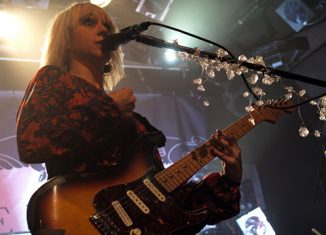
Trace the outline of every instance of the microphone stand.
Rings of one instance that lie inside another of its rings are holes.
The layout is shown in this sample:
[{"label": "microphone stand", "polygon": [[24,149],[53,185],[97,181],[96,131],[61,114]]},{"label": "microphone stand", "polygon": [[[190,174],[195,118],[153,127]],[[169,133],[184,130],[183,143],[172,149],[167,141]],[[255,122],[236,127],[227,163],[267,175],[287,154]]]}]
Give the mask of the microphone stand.
[{"label": "microphone stand", "polygon": [[[324,81],[309,77],[288,72],[279,70],[261,65],[238,60],[230,57],[218,57],[216,53],[213,53],[204,51],[200,51],[199,56],[202,57],[207,57],[210,59],[218,59],[222,62],[227,62],[231,64],[237,64],[240,66],[244,66],[250,69],[271,75],[275,75],[291,79],[310,84],[322,87],[326,87],[326,81]],[[167,48],[192,54],[196,52],[198,53],[196,49],[191,48],[179,45],[175,43],[171,43],[151,36],[138,34],[134,39],[136,41],[150,46],[162,48]]]}]

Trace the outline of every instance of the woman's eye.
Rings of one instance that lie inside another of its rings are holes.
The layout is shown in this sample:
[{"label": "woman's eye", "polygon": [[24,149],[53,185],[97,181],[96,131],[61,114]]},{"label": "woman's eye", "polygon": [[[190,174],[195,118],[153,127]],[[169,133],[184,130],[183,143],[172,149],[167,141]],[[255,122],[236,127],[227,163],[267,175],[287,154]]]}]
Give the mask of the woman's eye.
[{"label": "woman's eye", "polygon": [[82,24],[86,26],[92,26],[96,24],[96,20],[90,17],[86,17],[82,20]]}]

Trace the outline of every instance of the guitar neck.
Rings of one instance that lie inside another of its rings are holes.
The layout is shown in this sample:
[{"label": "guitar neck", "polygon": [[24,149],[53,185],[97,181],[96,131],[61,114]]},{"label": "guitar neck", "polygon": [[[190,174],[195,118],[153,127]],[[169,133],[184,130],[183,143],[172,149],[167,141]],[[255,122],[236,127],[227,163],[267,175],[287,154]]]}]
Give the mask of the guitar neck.
[{"label": "guitar neck", "polygon": [[[155,179],[161,184],[167,192],[171,192],[183,184],[187,181],[196,173],[208,163],[216,157],[210,153],[211,147],[207,147],[207,141],[201,145],[191,152],[189,153],[169,167],[155,175]],[[258,112],[254,111],[246,115],[236,122],[227,127],[223,132],[228,135],[233,137],[238,140],[252,129],[258,124],[262,122],[263,119]],[[255,123],[250,122],[251,117]]]}]

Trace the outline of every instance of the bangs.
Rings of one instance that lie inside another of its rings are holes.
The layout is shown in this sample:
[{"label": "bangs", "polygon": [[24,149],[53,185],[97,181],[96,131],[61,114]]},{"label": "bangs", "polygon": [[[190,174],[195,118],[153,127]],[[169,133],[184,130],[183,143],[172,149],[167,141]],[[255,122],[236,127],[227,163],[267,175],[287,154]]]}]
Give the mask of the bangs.
[{"label": "bangs", "polygon": [[76,14],[72,14],[71,16],[72,28],[74,28],[80,23],[81,19],[87,16],[88,15],[93,15],[95,16],[109,27],[107,27],[109,33],[117,33],[118,31],[117,27],[109,16],[104,10],[104,9],[97,6],[89,3],[79,4],[78,3],[73,6],[76,10]]}]

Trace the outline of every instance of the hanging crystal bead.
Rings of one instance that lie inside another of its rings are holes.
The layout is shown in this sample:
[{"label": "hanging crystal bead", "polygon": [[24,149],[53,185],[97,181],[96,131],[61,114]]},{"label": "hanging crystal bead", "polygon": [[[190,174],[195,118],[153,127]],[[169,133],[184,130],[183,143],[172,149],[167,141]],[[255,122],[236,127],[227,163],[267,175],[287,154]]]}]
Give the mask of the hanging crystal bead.
[{"label": "hanging crystal bead", "polygon": [[245,109],[246,112],[250,112],[254,111],[254,108],[251,106],[246,106]]},{"label": "hanging crystal bead", "polygon": [[322,106],[326,107],[326,96],[324,96],[320,98],[320,102]]},{"label": "hanging crystal bead", "polygon": [[315,105],[313,106],[317,105],[317,102],[315,100],[311,100],[309,103],[312,105]]},{"label": "hanging crystal bead", "polygon": [[288,91],[286,92],[293,92],[294,90],[292,86],[288,86],[283,88],[286,90]]},{"label": "hanging crystal bead", "polygon": [[243,97],[248,97],[249,96],[249,92],[247,91],[243,93]]},{"label": "hanging crystal bead", "polygon": [[302,137],[307,137],[309,134],[309,130],[305,127],[300,127],[299,130],[299,135]]},{"label": "hanging crystal bead", "polygon": [[252,90],[255,95],[260,96],[264,96],[265,94],[265,93],[262,89],[262,88],[257,87],[253,87]]},{"label": "hanging crystal bead", "polygon": [[232,80],[233,79],[235,75],[233,70],[227,70],[226,75],[227,75],[227,79],[230,80]]},{"label": "hanging crystal bead", "polygon": [[259,78],[257,74],[253,74],[247,78],[247,81],[251,84],[256,84]]},{"label": "hanging crystal bead", "polygon": [[299,91],[299,96],[302,97],[306,94],[306,90],[303,89]]},{"label": "hanging crystal bead", "polygon": [[211,78],[214,78],[215,77],[215,73],[213,69],[208,69],[206,72],[207,76]]},{"label": "hanging crystal bead", "polygon": [[220,57],[224,57],[228,55],[228,53],[224,50],[220,48],[219,48],[217,52],[217,56]]},{"label": "hanging crystal bead", "polygon": [[242,61],[246,61],[247,59],[248,58],[244,55],[240,55],[238,58],[238,60]]},{"label": "hanging crystal bead", "polygon": [[287,100],[291,99],[293,95],[291,94],[293,93],[287,93],[285,96],[285,97]]},{"label": "hanging crystal bead", "polygon": [[257,64],[265,66],[265,63],[262,56],[256,56],[254,60],[254,63]]},{"label": "hanging crystal bead", "polygon": [[264,105],[264,101],[262,100],[258,100],[256,103],[257,106],[263,106]]},{"label": "hanging crystal bead", "polygon": [[320,120],[325,121],[326,119],[326,107],[322,107],[319,111],[319,116],[320,114],[319,118]]},{"label": "hanging crystal bead", "polygon": [[262,80],[262,83],[266,85],[271,85],[275,82],[275,78],[272,77],[266,74],[265,74]]},{"label": "hanging crystal bead", "polygon": [[205,91],[205,87],[203,85],[199,85],[197,88],[197,90],[204,92]]},{"label": "hanging crystal bead", "polygon": [[316,137],[320,137],[321,135],[321,133],[317,130],[315,130],[314,135]]},{"label": "hanging crystal bead", "polygon": [[210,103],[208,100],[203,100],[203,102],[202,102],[205,107],[207,107],[211,104]]},{"label": "hanging crystal bead", "polygon": [[201,85],[203,81],[202,78],[198,78],[193,80],[193,84],[197,85]]}]

